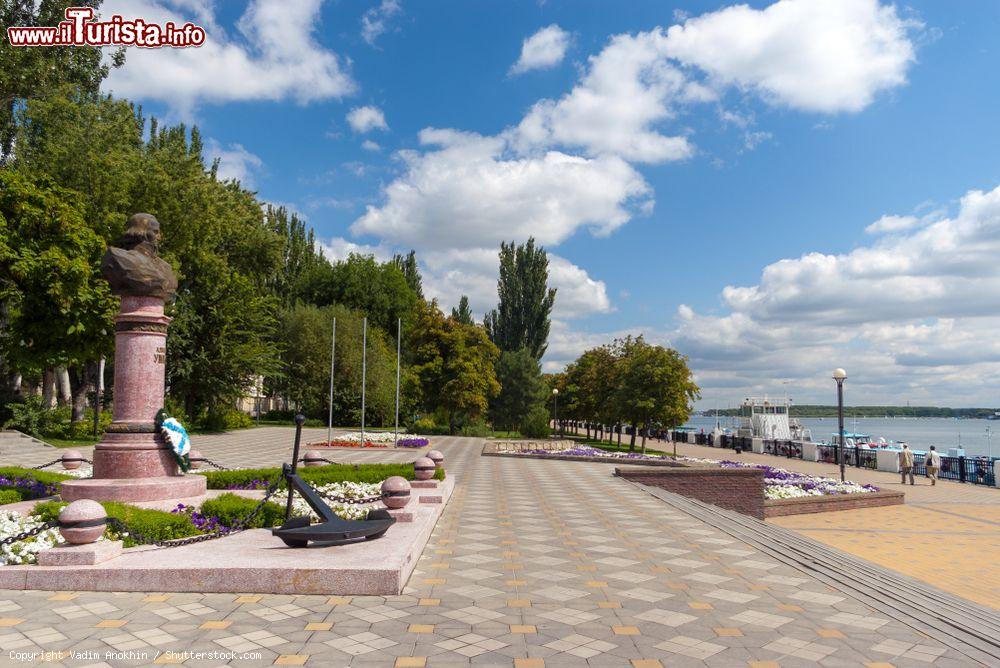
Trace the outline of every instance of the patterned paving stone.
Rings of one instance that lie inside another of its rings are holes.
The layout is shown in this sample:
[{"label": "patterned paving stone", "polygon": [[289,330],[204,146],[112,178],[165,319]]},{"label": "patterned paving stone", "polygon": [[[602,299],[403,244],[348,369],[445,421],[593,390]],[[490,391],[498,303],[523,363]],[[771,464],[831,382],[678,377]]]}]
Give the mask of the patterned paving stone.
[{"label": "patterned paving stone", "polygon": [[[57,650],[72,647],[114,648],[109,643],[167,650],[220,650],[263,653],[259,663],[234,661],[234,665],[395,666],[511,666],[529,668],[576,667],[745,666],[758,660],[787,666],[876,664],[962,666],[964,657],[884,615],[874,615],[846,593],[836,591],[615,478],[607,465],[479,457],[478,439],[434,437],[435,447],[443,451],[457,488],[401,597],[352,597],[209,594],[139,594],[4,592],[0,601],[0,650]],[[226,464],[241,456],[248,465],[272,465],[288,455],[291,431],[280,429],[235,447],[235,441],[202,439],[195,444],[209,457]],[[371,452],[363,458],[334,456],[345,461],[412,461],[412,453]],[[125,626],[96,628],[104,619]]]}]

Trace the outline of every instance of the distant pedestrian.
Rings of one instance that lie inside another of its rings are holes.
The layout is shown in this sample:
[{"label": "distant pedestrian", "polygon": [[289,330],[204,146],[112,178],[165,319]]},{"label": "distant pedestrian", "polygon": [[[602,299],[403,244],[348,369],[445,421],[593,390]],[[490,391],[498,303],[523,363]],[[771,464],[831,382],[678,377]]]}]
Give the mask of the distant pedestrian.
[{"label": "distant pedestrian", "polygon": [[930,449],[926,456],[925,464],[928,477],[931,479],[932,486],[937,484],[936,483],[941,464],[941,459],[939,453],[936,452],[935,446],[930,446]]},{"label": "distant pedestrian", "polygon": [[901,483],[905,485],[907,476],[909,476],[911,486],[915,484],[913,471],[914,463],[914,457],[913,453],[909,448],[907,444],[903,444],[902,450],[899,453],[898,458],[902,479]]}]

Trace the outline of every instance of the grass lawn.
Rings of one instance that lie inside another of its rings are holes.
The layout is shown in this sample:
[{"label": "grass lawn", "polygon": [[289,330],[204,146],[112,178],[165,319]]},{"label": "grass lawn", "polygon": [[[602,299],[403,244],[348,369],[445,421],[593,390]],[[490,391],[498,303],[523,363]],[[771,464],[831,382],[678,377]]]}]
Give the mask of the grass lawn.
[{"label": "grass lawn", "polygon": [[[620,450],[616,440],[615,444],[610,444],[606,441],[599,441],[591,439],[574,439],[578,444],[592,447],[612,452],[629,452],[628,440],[624,434]],[[647,439],[646,451],[661,453],[670,456],[675,456],[672,451],[668,451],[664,449],[665,445]],[[636,452],[641,452],[641,439],[637,438],[635,449]]]},{"label": "grass lawn", "polygon": [[81,440],[61,439],[43,437],[38,439],[57,448],[73,448],[88,447],[96,445],[99,441],[99,439],[85,439]]}]

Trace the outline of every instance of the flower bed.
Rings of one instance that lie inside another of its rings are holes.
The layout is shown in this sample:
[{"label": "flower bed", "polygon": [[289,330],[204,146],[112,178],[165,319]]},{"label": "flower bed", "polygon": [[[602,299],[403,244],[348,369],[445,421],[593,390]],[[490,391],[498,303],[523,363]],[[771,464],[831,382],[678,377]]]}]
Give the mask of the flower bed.
[{"label": "flower bed", "polygon": [[[50,528],[27,540],[7,545],[0,545],[0,564],[31,564],[37,562],[37,553],[50,548],[64,541],[56,528]],[[4,539],[35,528],[44,523],[44,519],[31,515],[25,516],[13,511],[0,511],[0,539]]]},{"label": "flower bed", "polygon": [[401,433],[397,434],[400,438],[396,441],[397,435],[392,432],[365,432],[363,439],[361,432],[350,432],[336,437],[332,440],[315,442],[307,444],[311,447],[377,448],[386,448],[394,446],[408,448],[420,448],[429,445],[429,441],[425,438],[415,437],[406,437]]},{"label": "flower bed", "polygon": [[656,460],[671,459],[666,455],[662,455],[642,454],[641,452],[615,451],[609,451],[588,446],[573,446],[575,447],[557,450],[551,450],[541,449],[520,451],[521,454],[538,455],[555,455],[573,457],[599,457],[611,459],[642,460]]},{"label": "flower bed", "polygon": [[686,461],[715,464],[725,468],[752,468],[765,471],[765,499],[773,500],[805,497],[868,493],[880,491],[878,487],[871,485],[865,485],[849,481],[842,482],[836,479],[819,476],[815,476],[764,465],[741,462],[695,458],[682,458]]},{"label": "flower bed", "polygon": [[370,441],[349,441],[336,439],[334,440],[309,443],[306,447],[331,447],[354,448],[388,448],[389,445],[382,443],[378,443]]}]

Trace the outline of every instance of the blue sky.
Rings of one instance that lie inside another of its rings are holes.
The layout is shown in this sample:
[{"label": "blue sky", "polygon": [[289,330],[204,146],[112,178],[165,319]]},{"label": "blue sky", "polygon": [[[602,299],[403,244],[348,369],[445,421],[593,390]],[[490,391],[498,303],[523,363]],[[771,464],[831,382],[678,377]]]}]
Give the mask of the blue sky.
[{"label": "blue sky", "polygon": [[425,2],[108,0],[105,12],[197,20],[208,29],[209,43],[200,49],[134,51],[106,86],[167,120],[198,123],[223,171],[257,188],[262,198],[302,212],[334,258],[354,250],[383,256],[416,247],[430,292],[448,309],[465,293],[479,314],[495,300],[495,251],[499,240],[537,236],[553,254],[553,280],[560,289],[547,368],[558,369],[586,348],[625,333],[639,333],[689,354],[707,405],[733,403],[749,393],[790,391],[798,401],[831,401],[829,370],[842,365],[851,373],[848,398],[856,403],[998,404],[1000,349],[994,342],[1000,291],[1000,149],[997,51],[1000,5],[990,0],[893,4],[871,0],[784,0],[735,6],[722,2]]}]

